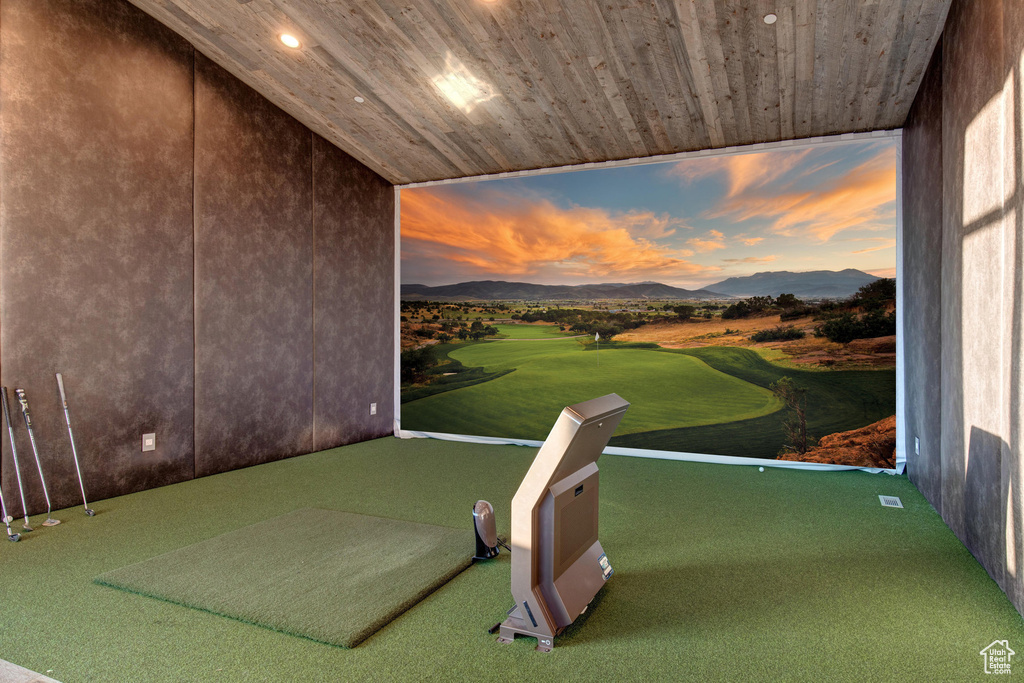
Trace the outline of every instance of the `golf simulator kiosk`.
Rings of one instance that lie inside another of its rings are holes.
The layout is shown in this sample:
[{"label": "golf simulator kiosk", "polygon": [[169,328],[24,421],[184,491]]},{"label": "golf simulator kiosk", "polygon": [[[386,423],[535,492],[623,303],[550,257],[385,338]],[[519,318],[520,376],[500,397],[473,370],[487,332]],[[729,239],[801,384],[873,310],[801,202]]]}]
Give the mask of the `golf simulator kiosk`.
[{"label": "golf simulator kiosk", "polygon": [[516,602],[499,629],[499,642],[510,643],[517,634],[537,638],[537,649],[546,653],[554,647],[554,638],[582,614],[613,571],[598,539],[598,459],[630,404],[614,393],[564,408],[511,502],[511,591]]}]

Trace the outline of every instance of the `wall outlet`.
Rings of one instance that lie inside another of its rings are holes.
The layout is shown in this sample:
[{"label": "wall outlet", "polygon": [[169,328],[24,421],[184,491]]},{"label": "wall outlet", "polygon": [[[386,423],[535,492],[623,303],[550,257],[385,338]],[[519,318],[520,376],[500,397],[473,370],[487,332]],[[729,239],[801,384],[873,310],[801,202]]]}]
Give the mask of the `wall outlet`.
[{"label": "wall outlet", "polygon": [[915,455],[920,455],[920,441],[919,437],[915,437],[914,442]]},{"label": "wall outlet", "polygon": [[369,410],[369,414],[372,416],[377,414],[377,403],[370,403]]},{"label": "wall outlet", "polygon": [[155,433],[147,433],[142,435],[142,452],[152,451],[156,450],[155,449],[156,437]]}]

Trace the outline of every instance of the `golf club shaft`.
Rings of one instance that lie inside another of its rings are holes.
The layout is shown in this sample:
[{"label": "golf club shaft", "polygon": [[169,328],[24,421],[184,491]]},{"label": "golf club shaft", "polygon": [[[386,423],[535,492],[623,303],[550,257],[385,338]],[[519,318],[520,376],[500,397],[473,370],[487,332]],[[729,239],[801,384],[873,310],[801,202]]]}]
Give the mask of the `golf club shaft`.
[{"label": "golf club shaft", "polygon": [[15,395],[20,404],[34,457],[47,504],[47,515],[49,520],[52,511],[52,507],[40,459],[36,440],[35,440],[33,427],[26,393],[24,389],[15,389]]},{"label": "golf club shaft", "polygon": [[89,510],[84,487],[84,483],[76,450],[71,423],[68,404],[66,397],[65,390],[61,373],[55,373],[68,431],[71,448],[74,461],[82,495],[83,503],[87,513],[91,514]]},{"label": "golf club shaft", "polygon": [[2,512],[3,518],[9,538],[14,539],[17,535],[12,530],[10,526],[9,516],[7,511],[6,504],[3,497],[2,490],[0,488],[0,512]]},{"label": "golf club shaft", "polygon": [[0,401],[11,444],[12,454],[20,496],[23,508],[24,522],[25,527],[30,525],[29,520],[23,487],[18,459],[13,426],[10,416],[7,392],[7,387],[0,387]]}]

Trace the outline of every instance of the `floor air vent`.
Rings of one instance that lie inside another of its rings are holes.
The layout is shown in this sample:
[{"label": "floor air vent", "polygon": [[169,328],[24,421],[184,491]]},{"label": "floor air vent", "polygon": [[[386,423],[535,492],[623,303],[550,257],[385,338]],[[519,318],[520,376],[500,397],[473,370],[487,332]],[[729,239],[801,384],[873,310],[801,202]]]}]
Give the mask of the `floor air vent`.
[{"label": "floor air vent", "polygon": [[878,496],[882,506],[887,507],[899,508],[903,508],[900,498],[893,496],[880,495]]}]

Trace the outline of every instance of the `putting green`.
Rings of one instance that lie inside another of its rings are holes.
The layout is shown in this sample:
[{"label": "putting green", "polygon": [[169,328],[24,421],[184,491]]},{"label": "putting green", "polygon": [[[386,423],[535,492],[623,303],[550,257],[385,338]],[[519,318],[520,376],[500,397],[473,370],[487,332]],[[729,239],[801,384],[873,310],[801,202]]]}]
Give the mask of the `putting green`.
[{"label": "putting green", "polygon": [[516,370],[493,380],[402,404],[402,428],[412,430],[543,440],[564,406],[613,392],[633,403],[616,432],[620,435],[675,427],[707,425],[759,417],[781,409],[781,403],[768,390],[722,372],[693,357],[641,349],[617,348],[599,352],[587,351],[574,339],[544,342],[504,341],[467,345],[449,353],[466,367],[482,367],[486,373]]}]

